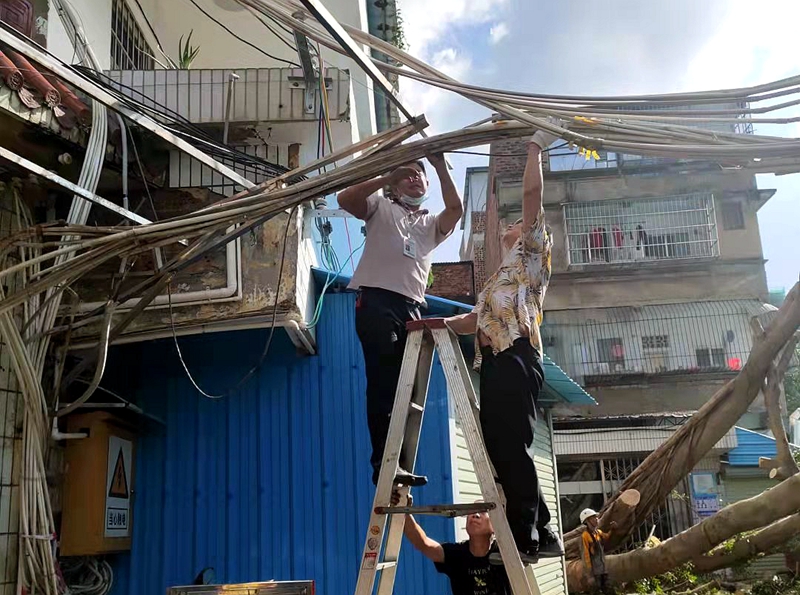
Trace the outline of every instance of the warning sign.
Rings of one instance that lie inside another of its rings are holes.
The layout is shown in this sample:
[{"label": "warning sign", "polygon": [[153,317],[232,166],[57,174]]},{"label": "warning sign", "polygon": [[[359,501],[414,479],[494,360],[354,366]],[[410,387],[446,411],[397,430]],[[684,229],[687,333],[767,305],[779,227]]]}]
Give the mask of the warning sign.
[{"label": "warning sign", "polygon": [[362,569],[375,569],[377,562],[377,553],[373,552],[369,552],[364,555],[362,566]]},{"label": "warning sign", "polygon": [[105,512],[104,519],[104,537],[130,537],[130,496],[132,461],[132,442],[113,435],[109,437]]},{"label": "warning sign", "polygon": [[108,495],[110,497],[128,499],[129,495],[127,476],[122,448],[120,447],[117,457],[112,477],[111,486]]}]

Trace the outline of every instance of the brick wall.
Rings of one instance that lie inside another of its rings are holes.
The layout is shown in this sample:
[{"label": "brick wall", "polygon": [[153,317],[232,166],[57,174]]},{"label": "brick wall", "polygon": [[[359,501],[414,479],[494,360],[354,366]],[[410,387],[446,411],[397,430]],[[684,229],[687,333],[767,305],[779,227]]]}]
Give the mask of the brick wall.
[{"label": "brick wall", "polygon": [[471,225],[473,236],[472,242],[473,276],[476,293],[481,291],[485,283],[486,278],[485,251],[484,247],[486,223],[486,212],[471,212],[472,221]]},{"label": "brick wall", "polygon": [[428,294],[471,304],[475,304],[475,289],[473,277],[473,263],[469,261],[464,262],[442,263],[433,263],[432,270],[434,279],[433,284],[428,290]]},{"label": "brick wall", "polygon": [[491,155],[492,153],[490,178],[493,172],[498,179],[507,180],[521,180],[525,167],[528,138],[503,139],[491,144]]}]

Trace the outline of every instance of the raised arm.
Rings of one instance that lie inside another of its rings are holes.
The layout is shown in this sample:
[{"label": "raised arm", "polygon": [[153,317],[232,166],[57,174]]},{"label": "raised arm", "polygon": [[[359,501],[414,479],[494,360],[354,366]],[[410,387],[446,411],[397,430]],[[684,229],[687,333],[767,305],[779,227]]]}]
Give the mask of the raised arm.
[{"label": "raised arm", "polygon": [[417,549],[427,558],[435,563],[440,563],[444,562],[444,549],[440,543],[428,537],[422,528],[415,520],[412,515],[405,515],[404,532],[406,537],[412,544]]},{"label": "raised arm", "polygon": [[440,182],[442,195],[445,208],[443,212],[439,214],[438,219],[439,232],[444,236],[448,235],[453,231],[463,215],[463,206],[462,201],[447,167],[446,162],[442,154],[437,154],[426,157],[436,171]]},{"label": "raised arm", "polygon": [[[404,522],[404,534],[414,547],[434,563],[440,563],[444,562],[444,549],[440,543],[428,537],[424,531],[417,523],[411,514],[406,514]],[[413,506],[413,497],[405,491],[403,496],[396,487],[392,492],[391,501],[392,506],[398,506],[405,496],[405,506]]]},{"label": "raised arm", "polygon": [[544,183],[543,182],[542,159],[542,151],[547,148],[558,138],[543,130],[539,130],[533,135],[529,144],[526,165],[523,176],[523,199],[522,203],[523,217],[523,231],[530,229],[542,212]]},{"label": "raised arm", "polygon": [[418,172],[413,168],[403,166],[398,168],[388,175],[379,177],[353,186],[340,192],[337,197],[339,206],[357,218],[364,220],[368,219],[371,214],[368,208],[368,198],[372,195],[381,190],[387,186],[396,186],[399,181],[404,177],[411,177],[417,175]]}]

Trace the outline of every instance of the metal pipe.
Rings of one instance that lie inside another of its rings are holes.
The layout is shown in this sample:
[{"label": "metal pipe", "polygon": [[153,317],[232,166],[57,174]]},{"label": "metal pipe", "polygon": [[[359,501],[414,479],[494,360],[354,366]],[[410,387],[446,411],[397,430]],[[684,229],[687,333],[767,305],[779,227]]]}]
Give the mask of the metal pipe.
[{"label": "metal pipe", "polygon": [[3,147],[0,147],[0,157],[12,162],[69,190],[70,192],[119,214],[125,218],[141,225],[152,223],[151,221],[134,213],[75,184],[53,172],[42,167]]},{"label": "metal pipe", "polygon": [[226,101],[226,110],[224,124],[222,144],[228,145],[229,128],[231,117],[232,100],[234,93],[235,82],[240,78],[234,72],[229,73],[229,78]]}]

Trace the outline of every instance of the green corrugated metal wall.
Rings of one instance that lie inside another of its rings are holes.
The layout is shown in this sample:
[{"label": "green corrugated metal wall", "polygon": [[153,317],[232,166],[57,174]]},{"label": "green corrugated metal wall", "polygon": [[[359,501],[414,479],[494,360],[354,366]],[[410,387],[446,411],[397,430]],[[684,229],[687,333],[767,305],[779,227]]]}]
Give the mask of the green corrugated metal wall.
[{"label": "green corrugated metal wall", "polygon": [[[541,415],[537,424],[535,439],[535,460],[544,495],[553,519],[552,524],[554,528],[561,532],[556,481],[556,470],[552,444],[552,436],[548,422],[549,416]],[[454,481],[457,501],[463,503],[471,503],[482,497],[461,428],[456,425],[454,433],[455,472],[456,476]],[[539,562],[534,569],[542,595],[566,595],[567,591],[565,582],[563,562],[561,558]],[[466,539],[464,528],[465,520],[457,520],[457,539]]]},{"label": "green corrugated metal wall", "polygon": [[[775,482],[766,477],[746,478],[741,478],[726,476],[724,480],[724,495],[725,503],[729,504],[750,498],[760,494],[765,490],[776,485]],[[773,576],[777,571],[786,569],[784,555],[773,555],[761,558],[751,563],[748,568],[758,577],[765,575]]]}]

